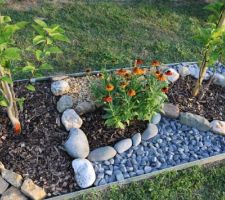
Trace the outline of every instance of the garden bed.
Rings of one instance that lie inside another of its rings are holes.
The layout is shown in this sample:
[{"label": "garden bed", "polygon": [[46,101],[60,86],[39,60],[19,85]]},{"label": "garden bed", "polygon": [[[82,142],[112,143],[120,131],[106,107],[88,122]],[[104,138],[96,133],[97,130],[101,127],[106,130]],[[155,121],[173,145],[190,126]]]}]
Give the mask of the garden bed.
[{"label": "garden bed", "polygon": [[[23,131],[21,135],[17,136],[13,135],[9,122],[4,110],[0,108],[0,150],[1,160],[7,168],[19,173],[24,177],[28,177],[34,180],[36,184],[44,188],[49,196],[53,196],[76,191],[80,189],[74,180],[74,172],[71,165],[72,159],[66,152],[63,145],[69,135],[60,121],[60,115],[55,107],[59,98],[51,93],[51,81],[36,82],[36,92],[28,92],[25,88],[26,82],[16,84],[16,93],[18,97],[25,97],[26,99],[23,110],[20,115]],[[151,140],[143,141],[136,147],[132,147],[125,153],[119,153],[114,158],[107,161],[93,162],[93,164],[97,177],[94,185],[100,185],[156,171],[216,155],[225,152],[225,138],[220,135],[216,135],[209,131],[200,131],[195,128],[189,127],[180,123],[178,119],[171,119],[163,116],[161,122],[157,125],[159,130],[159,134]],[[189,112],[203,116],[211,121],[212,119],[225,120],[223,99],[224,100],[225,89],[220,86],[212,85],[204,98],[200,101],[196,98],[192,98],[190,94],[193,87],[194,79],[190,76],[178,79],[175,83],[171,85],[168,96],[171,103],[178,104],[181,111],[185,112]],[[118,141],[125,138],[130,138],[136,133],[143,133],[146,128],[148,122],[142,121],[132,121],[130,125],[124,130],[106,127],[102,118],[103,110],[99,108],[93,112],[82,115],[83,124],[81,128],[87,136],[91,151],[98,147],[106,146],[108,145],[112,146]],[[81,101],[85,99],[91,100],[86,87],[82,87],[82,83],[88,84],[90,80],[89,75],[88,78],[83,77],[66,79],[72,87],[69,93],[75,100],[73,108]],[[119,175],[112,172],[119,171]]]}]

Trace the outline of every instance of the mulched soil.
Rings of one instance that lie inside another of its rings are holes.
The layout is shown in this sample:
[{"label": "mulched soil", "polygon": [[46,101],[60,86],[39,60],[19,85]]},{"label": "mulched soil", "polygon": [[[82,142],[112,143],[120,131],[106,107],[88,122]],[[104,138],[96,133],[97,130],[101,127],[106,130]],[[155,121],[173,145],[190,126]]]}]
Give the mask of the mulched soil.
[{"label": "mulched soil", "polygon": [[[63,144],[68,136],[68,134],[60,122],[60,116],[56,109],[57,97],[53,96],[50,90],[50,83],[42,83],[36,85],[36,92],[28,92],[25,88],[25,86],[20,84],[15,86],[16,94],[19,97],[25,97],[26,99],[23,112],[20,112],[20,118],[23,130],[20,136],[13,135],[10,123],[5,111],[0,107],[0,161],[2,161],[5,167],[19,173],[24,177],[28,177],[34,180],[36,184],[45,188],[49,195],[56,195],[75,191],[79,189],[74,182],[74,173],[71,164],[72,160],[63,149]],[[105,127],[102,117],[103,111],[100,109],[93,113],[90,113],[83,116],[82,115],[83,123],[82,129],[87,135],[91,149],[102,146],[108,145],[112,145],[120,139],[130,137],[135,133],[143,131],[146,127],[147,122],[142,122],[136,121],[132,122],[130,126],[123,130],[119,129],[114,129]]]},{"label": "mulched soil", "polygon": [[[206,90],[205,94],[202,99],[198,99],[201,95],[201,93],[196,97],[192,97],[192,91],[195,85],[196,79],[193,78],[189,76],[185,78],[180,78],[175,84],[171,86],[170,91],[168,95],[169,99],[169,102],[179,105],[180,110],[184,112],[189,112],[203,116],[209,120],[211,120],[210,121],[214,119],[221,120],[225,121],[225,88],[212,84],[210,85],[209,90]],[[208,81],[204,81],[204,86],[208,85]]]}]

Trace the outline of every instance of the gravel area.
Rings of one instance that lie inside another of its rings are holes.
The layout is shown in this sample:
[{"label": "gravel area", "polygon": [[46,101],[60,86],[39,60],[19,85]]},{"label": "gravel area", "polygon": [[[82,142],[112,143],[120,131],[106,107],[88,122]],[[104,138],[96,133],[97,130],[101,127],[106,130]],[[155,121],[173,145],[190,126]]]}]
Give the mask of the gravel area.
[{"label": "gravel area", "polygon": [[185,126],[187,125],[182,125],[176,120],[171,120],[163,117],[160,123],[157,125],[159,129],[159,134],[148,141],[143,141],[138,147],[133,147],[126,152],[119,154],[113,159],[102,162],[95,162],[93,163],[97,178],[94,185],[103,185],[110,182],[119,181],[131,177],[140,175],[162,169],[181,164],[216,155],[225,152],[225,137],[208,132],[201,132],[196,129]]}]

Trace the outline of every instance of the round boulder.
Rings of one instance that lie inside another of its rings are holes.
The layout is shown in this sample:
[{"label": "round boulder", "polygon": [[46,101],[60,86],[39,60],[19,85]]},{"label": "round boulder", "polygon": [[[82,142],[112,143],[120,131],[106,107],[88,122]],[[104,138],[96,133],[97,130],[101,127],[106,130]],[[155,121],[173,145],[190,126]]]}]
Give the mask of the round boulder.
[{"label": "round boulder", "polygon": [[103,161],[108,160],[112,158],[116,155],[116,152],[114,148],[110,146],[104,146],[106,147],[101,147],[94,150],[90,152],[89,156],[88,157],[89,160],[91,161],[95,161],[95,162],[99,161]]},{"label": "round boulder", "polygon": [[70,87],[67,81],[63,80],[58,80],[60,81],[56,81],[51,84],[51,90],[54,95],[57,96],[63,95],[69,92],[70,88]]},{"label": "round boulder", "polygon": [[64,145],[65,148],[67,152],[71,157],[76,158],[85,158],[88,156],[90,149],[89,151],[89,146],[87,138],[83,131],[80,129],[72,128],[70,131],[69,137],[68,138]]},{"label": "round boulder", "polygon": [[77,183],[81,188],[85,188],[89,187],[94,183],[96,179],[96,175],[93,167],[91,163],[91,162],[86,159],[75,159],[74,161],[73,159],[72,166],[73,167],[75,174],[75,179]]},{"label": "round boulder", "polygon": [[133,146],[138,146],[141,142],[141,134],[140,133],[136,133],[136,134],[132,136],[132,140]]},{"label": "round boulder", "polygon": [[128,150],[132,145],[132,140],[128,138],[129,139],[124,139],[118,142],[114,145],[115,150],[119,153],[122,153]]},{"label": "round boulder", "polygon": [[156,125],[154,124],[149,123],[147,128],[142,135],[142,140],[148,140],[154,137],[158,134],[158,129]]},{"label": "round boulder", "polygon": [[159,113],[156,114],[152,117],[151,122],[153,124],[158,124],[160,122],[161,118],[161,114]]},{"label": "round boulder", "polygon": [[59,100],[57,103],[57,108],[58,112],[62,113],[63,112],[67,109],[71,108],[73,105],[73,99],[72,97],[67,95],[63,95]]},{"label": "round boulder", "polygon": [[72,109],[68,109],[64,111],[62,117],[62,122],[68,132],[71,128],[79,128],[81,127],[83,122],[81,118],[79,116],[75,111],[75,110]]}]

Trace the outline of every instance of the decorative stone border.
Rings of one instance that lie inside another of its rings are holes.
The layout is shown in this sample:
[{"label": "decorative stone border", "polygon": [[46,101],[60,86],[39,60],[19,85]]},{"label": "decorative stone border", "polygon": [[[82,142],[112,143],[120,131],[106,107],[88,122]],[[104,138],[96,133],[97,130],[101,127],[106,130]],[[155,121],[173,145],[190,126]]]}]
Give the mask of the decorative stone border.
[{"label": "decorative stone border", "polygon": [[[150,148],[154,147],[154,144],[159,146],[162,139],[157,139],[157,143],[155,140],[158,136],[161,118],[165,123],[168,119],[160,116],[163,115],[176,121],[172,123],[184,124],[181,126],[190,126],[194,132],[204,131],[210,134],[209,130],[215,132],[213,133],[225,134],[225,122],[216,120],[212,121],[211,123],[206,119],[200,116],[189,113],[180,113],[177,106],[170,104],[165,104],[162,113],[155,116],[142,135],[139,133],[134,134],[131,139],[125,139],[120,141],[113,147],[108,146],[99,148],[89,152],[89,147],[86,135],[79,129],[82,125],[82,120],[77,113],[83,113],[95,109],[95,105],[89,102],[84,102],[77,106],[75,110],[71,109],[73,105],[72,98],[66,94],[69,89],[68,83],[64,79],[69,77],[67,76],[84,76],[86,73],[77,73],[62,77],[49,77],[38,79],[32,79],[29,81],[33,83],[39,81],[52,79],[53,83],[51,88],[53,93],[57,96],[62,96],[57,104],[57,108],[60,113],[62,113],[62,122],[67,130],[70,131],[69,138],[65,144],[65,148],[72,157],[76,158],[72,163],[75,173],[75,177],[78,184],[81,188],[86,188],[92,185],[104,185],[107,183],[104,178],[105,173],[108,177],[115,175],[114,180],[112,178],[109,182],[119,181],[119,183],[125,183],[151,177],[161,172],[181,169],[192,166],[216,161],[225,158],[225,154],[213,156],[215,152],[218,153],[225,152],[224,148],[220,149],[215,144],[215,150],[208,154],[208,158],[202,159],[202,157],[195,154],[197,161],[189,160],[186,164],[179,165],[179,162],[174,162],[174,166],[162,166],[156,157],[156,169],[145,168],[144,170],[136,170],[137,173],[131,173],[127,175],[127,177],[124,176],[126,168],[119,170],[114,168],[114,162],[118,161],[122,163],[127,155],[134,151],[141,155],[145,154],[144,148],[151,144]],[[174,76],[168,77],[169,82],[174,82],[181,76],[191,75],[195,78],[198,78],[199,69],[196,63],[192,62],[193,63],[179,63],[166,65],[164,68],[171,70]],[[214,79],[213,83],[225,87],[225,67],[220,65]],[[84,191],[82,191],[58,197],[50,198],[55,200],[59,198],[64,199],[81,194]],[[212,70],[209,69],[205,78],[205,79],[209,79],[212,74]],[[105,188],[113,184],[110,183],[105,186],[94,187],[98,189]],[[30,194],[25,192],[22,189],[22,192],[31,198]],[[223,146],[225,143],[224,137],[222,138]],[[93,163],[84,158],[88,157]],[[100,73],[97,71],[92,73],[95,74]],[[107,170],[103,168],[107,166]],[[93,189],[88,189],[87,192]],[[178,151],[182,151],[180,148]],[[129,178],[125,180],[124,178]]]},{"label": "decorative stone border", "polygon": [[5,169],[4,165],[0,162],[0,173],[1,171],[0,180],[0,192],[1,200],[7,200],[11,199],[20,200],[26,200],[29,198],[35,200],[40,200],[45,198],[47,194],[46,193],[43,189],[35,184],[34,183],[31,179],[27,179],[23,180],[23,178],[21,175],[9,170]]},{"label": "decorative stone border", "polygon": [[[144,155],[144,146],[148,146],[147,142],[139,151],[138,145],[157,136],[159,131],[157,126],[161,119],[161,115],[158,113],[152,120],[143,134],[137,133],[132,136],[132,138],[128,138],[117,142],[114,147],[106,146],[95,149],[89,152],[89,144],[86,136],[80,128],[82,125],[82,120],[76,112],[78,110],[84,113],[90,110],[89,108],[94,107],[87,102],[78,105],[75,110],[71,109],[72,105],[72,101],[69,96],[62,96],[57,104],[57,108],[59,112],[63,112],[61,120],[67,131],[70,131],[69,137],[65,144],[65,148],[69,155],[76,159],[72,163],[75,173],[75,178],[77,183],[82,189],[91,186],[94,182],[94,185],[103,185],[110,182],[119,181],[133,176],[151,172],[153,169],[146,164],[148,160],[144,161],[143,162],[144,169],[139,169],[137,165],[143,165],[133,158],[133,166],[136,166],[135,173],[132,164],[129,168],[122,165],[121,169],[114,167],[114,157],[123,164],[127,157],[122,157],[125,151],[128,155],[133,154],[129,151],[138,150],[137,155]],[[179,109],[177,106],[170,104],[165,104],[161,114],[166,117],[179,120],[180,124],[186,125],[193,128],[198,134],[198,130],[206,132],[211,130],[215,133],[225,134],[225,122],[215,120],[210,123],[208,120],[201,116],[188,113],[180,113]],[[199,70],[198,66],[195,64],[188,65],[187,63],[183,63],[176,66],[167,67],[166,65],[159,68],[165,70],[169,70],[172,72],[172,76],[166,77],[171,84],[178,80],[180,76],[184,77],[188,75],[198,78]],[[55,96],[65,95],[69,90],[69,85],[65,80],[61,80],[59,78],[52,82],[51,90]],[[213,83],[225,87],[225,77],[217,72],[214,77]],[[162,162],[158,161],[157,157],[153,157],[154,159],[156,169],[160,169],[162,163],[166,164],[163,157]],[[209,79],[212,75],[212,71],[208,70],[205,79]],[[88,160],[93,161],[94,169]],[[102,168],[102,161],[107,169]],[[195,153],[195,159],[199,159]],[[104,179],[106,174],[108,180]],[[184,153],[182,156],[187,157]],[[94,172],[98,172],[97,176]],[[111,175],[115,175],[114,179]],[[87,156],[89,160],[85,159]]]}]

